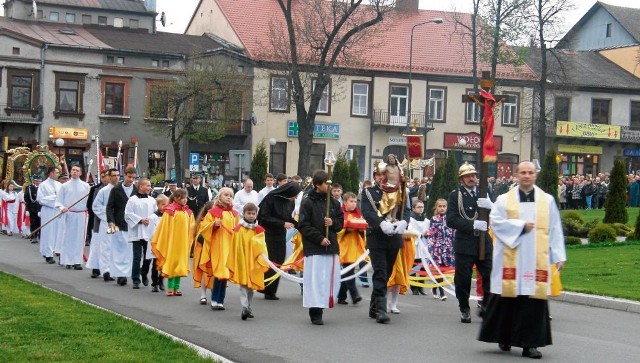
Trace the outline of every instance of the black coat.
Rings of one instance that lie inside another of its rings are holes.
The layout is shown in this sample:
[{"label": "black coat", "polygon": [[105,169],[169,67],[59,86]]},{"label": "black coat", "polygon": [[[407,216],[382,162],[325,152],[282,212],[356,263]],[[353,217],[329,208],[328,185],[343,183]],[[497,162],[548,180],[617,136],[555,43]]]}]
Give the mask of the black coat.
[{"label": "black coat", "polygon": [[86,204],[89,216],[88,220],[87,229],[97,233],[99,232],[99,228],[100,222],[98,217],[94,213],[92,208],[93,202],[99,190],[108,184],[100,183],[91,187],[88,195]]},{"label": "black coat", "polygon": [[27,187],[24,197],[26,208],[31,216],[37,216],[37,213],[40,212],[41,206],[36,200],[37,196],[38,189],[39,188],[32,184]]},{"label": "black coat", "polygon": [[268,193],[259,205],[259,210],[257,218],[260,225],[265,228],[265,241],[267,244],[278,243],[285,243],[286,230],[284,226],[285,221],[292,223],[297,227],[298,223],[292,216],[295,206],[295,202],[286,198],[296,196],[301,190],[300,186],[295,183],[288,183],[281,187],[275,189]]},{"label": "black coat", "polygon": [[[363,217],[367,221],[368,225],[366,232],[367,238],[367,248],[390,249],[397,249],[403,247],[403,240],[401,235],[394,235],[388,236],[380,229],[380,223],[385,220],[378,216],[378,209],[384,192],[376,185],[373,186],[363,190],[361,196],[361,209]],[[403,219],[408,222],[410,218],[410,210],[405,208]],[[398,210],[397,219],[400,219],[400,210]],[[367,195],[367,191],[371,197],[371,202]]]},{"label": "black coat", "polygon": [[[461,193],[464,211],[468,217],[473,218],[477,210],[477,196],[473,198],[463,186],[460,186],[449,194],[446,216],[447,226],[456,230],[454,242],[454,253],[459,254],[477,256],[479,251],[479,245],[480,237],[475,235],[473,226],[474,222],[463,217],[460,213],[458,207],[458,203],[459,193]],[[493,246],[491,238],[486,233],[485,240],[485,258],[491,259]]]},{"label": "black coat", "polygon": [[206,188],[200,185],[197,192],[193,186],[189,186],[187,189],[188,195],[187,204],[194,214],[199,214],[200,210],[209,199],[208,193]]},{"label": "black coat", "polygon": [[[128,231],[128,226],[124,218],[125,208],[129,198],[126,194],[121,182],[111,190],[106,210],[107,218],[107,223],[115,223],[121,231]],[[131,196],[135,195],[137,192],[137,188],[134,184]]]},{"label": "black coat", "polygon": [[321,246],[321,243],[326,236],[326,229],[324,225],[324,219],[326,215],[327,203],[327,193],[319,193],[314,190],[309,193],[301,205],[298,229],[302,236],[304,255],[306,256],[332,254],[339,254],[339,246],[337,238],[337,233],[342,229],[344,221],[344,216],[339,202],[333,198],[330,198],[330,208],[329,217],[333,220],[333,224],[329,228],[328,238],[331,244],[327,246]]}]

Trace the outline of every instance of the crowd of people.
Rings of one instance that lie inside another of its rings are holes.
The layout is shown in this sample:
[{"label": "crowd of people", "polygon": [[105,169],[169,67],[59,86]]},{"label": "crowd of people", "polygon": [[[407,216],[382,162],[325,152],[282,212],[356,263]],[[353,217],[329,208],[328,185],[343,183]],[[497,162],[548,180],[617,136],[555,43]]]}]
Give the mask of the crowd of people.
[{"label": "crowd of people", "polygon": [[[512,345],[523,347],[523,357],[540,358],[537,348],[551,343],[547,299],[550,264],[557,264],[559,270],[566,258],[557,208],[548,195],[536,187],[533,163],[520,163],[514,183],[490,179],[490,194],[481,199],[477,189],[478,175],[474,167],[465,163],[458,172],[460,186],[445,199],[437,199],[434,211],[423,210],[429,182],[408,184],[393,155],[375,166],[371,181],[365,181],[359,194],[346,192],[321,169],[305,182],[299,177],[265,174],[263,190],[253,191],[253,181],[247,178],[237,192],[227,186],[215,191],[203,184],[201,176],[194,173],[185,189],[168,180],[163,189],[154,191],[149,179],[136,177],[136,169],[128,166],[121,177],[118,168],[100,171],[100,183],[92,186],[81,180],[82,168],[73,165],[69,179],[61,184],[59,170],[53,166],[42,183],[35,175],[32,184],[17,194],[10,183],[3,195],[3,228],[7,234],[21,233],[40,245],[40,253],[47,264],[58,264],[72,270],[90,269],[92,278],[123,286],[130,284],[136,290],[151,285],[151,292],[163,292],[168,296],[182,296],[182,277],[193,276],[193,288],[200,290],[199,303],[217,311],[225,310],[225,296],[229,281],[240,288],[241,320],[253,318],[252,302],[255,290],[263,294],[265,300],[279,300],[277,293],[282,274],[299,271],[303,302],[313,325],[323,325],[323,310],[339,305],[356,304],[363,300],[356,283],[371,288],[369,316],[382,324],[390,322],[390,314],[399,314],[398,297],[410,291],[415,295],[427,295],[422,287],[430,287],[433,298],[446,301],[449,281],[444,271],[453,271],[461,323],[471,323],[470,300],[478,298],[478,315],[484,318],[480,339],[499,343],[501,350],[510,350]],[[6,221],[14,210],[23,210],[21,229],[15,229],[18,223]],[[491,224],[477,217],[480,208],[491,210]],[[477,271],[476,297],[471,294],[473,268]],[[585,207],[597,207],[601,199],[585,198]],[[595,185],[606,184],[604,176],[589,182]],[[86,244],[90,246],[88,256],[84,255]],[[519,329],[524,324],[534,330]]]}]

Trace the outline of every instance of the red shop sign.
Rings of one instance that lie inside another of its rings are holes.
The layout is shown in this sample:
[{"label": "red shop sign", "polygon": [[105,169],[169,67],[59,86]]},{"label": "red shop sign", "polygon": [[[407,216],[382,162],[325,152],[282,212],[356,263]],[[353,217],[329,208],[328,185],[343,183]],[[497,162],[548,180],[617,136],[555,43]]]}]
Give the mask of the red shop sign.
[{"label": "red shop sign", "polygon": [[[444,148],[456,149],[477,150],[481,148],[480,135],[479,133],[472,132],[467,134],[451,133],[444,133]],[[502,136],[498,136],[494,135],[494,143],[497,151],[502,151]]]}]

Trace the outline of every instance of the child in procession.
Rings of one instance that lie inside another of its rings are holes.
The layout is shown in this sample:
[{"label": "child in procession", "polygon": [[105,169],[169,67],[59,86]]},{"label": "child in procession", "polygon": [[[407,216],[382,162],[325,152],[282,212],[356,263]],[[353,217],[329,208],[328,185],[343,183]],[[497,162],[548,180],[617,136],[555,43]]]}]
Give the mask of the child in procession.
[{"label": "child in procession", "polygon": [[[453,247],[453,242],[455,235],[455,230],[447,226],[446,219],[447,201],[444,199],[438,199],[435,204],[434,216],[431,218],[428,237],[428,249],[433,259],[438,267],[455,267]],[[432,292],[434,299],[446,300],[447,297],[442,287],[433,287]],[[438,278],[436,282],[441,283],[444,279]]]},{"label": "child in procession", "polygon": [[[358,258],[365,252],[366,248],[365,232],[366,230],[366,221],[362,220],[362,215],[357,205],[357,198],[354,193],[348,192],[342,196],[343,202],[342,208],[344,216],[344,227],[337,235],[340,253],[340,262],[343,268],[355,263]],[[347,281],[341,282],[340,289],[338,293],[338,304],[348,304],[346,300],[348,291],[351,296],[352,303],[356,304],[362,300],[356,286],[355,278]],[[354,275],[353,269],[342,276],[346,278]],[[355,223],[355,221],[360,221],[365,223]]]},{"label": "child in procession", "polygon": [[[162,276],[157,268],[157,260],[153,252],[151,245],[151,238],[148,242],[146,259],[151,259],[151,266],[152,292],[157,292],[165,290]],[[149,217],[149,228],[153,237],[163,214],[163,210],[169,203],[169,198],[162,193],[155,198],[157,208],[153,215]]]},{"label": "child in procession", "polygon": [[[200,233],[196,233],[194,244],[193,261],[193,273],[194,287],[200,289],[200,305],[207,305],[207,289],[211,290],[213,285],[213,276],[209,274],[199,267],[204,242],[204,238]],[[195,220],[196,225],[194,229],[195,231],[199,231],[204,222],[205,217],[209,211],[214,205],[214,201],[209,201],[204,204]]]}]

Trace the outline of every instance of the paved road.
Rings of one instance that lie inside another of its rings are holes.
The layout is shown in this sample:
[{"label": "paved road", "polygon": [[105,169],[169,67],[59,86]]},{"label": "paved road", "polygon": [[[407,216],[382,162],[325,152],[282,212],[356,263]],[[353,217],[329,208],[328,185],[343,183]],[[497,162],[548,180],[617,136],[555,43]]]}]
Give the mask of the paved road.
[{"label": "paved road", "polygon": [[[190,278],[183,280],[184,297],[167,297],[160,293],[152,293],[149,287],[133,291],[130,284],[124,288],[98,279],[90,279],[90,270],[77,271],[65,269],[57,265],[48,265],[38,254],[37,246],[17,237],[2,236],[0,238],[0,270],[7,272],[119,313],[179,337],[237,362],[390,362],[394,361],[409,362],[418,361],[441,362],[508,362],[520,359],[520,348],[508,353],[499,352],[496,345],[478,342],[479,319],[474,317],[473,324],[460,324],[455,298],[444,302],[421,296],[401,296],[399,307],[402,313],[392,316],[392,324],[380,325],[367,317],[368,297],[358,306],[339,306],[325,312],[325,326],[312,326],[309,321],[307,310],[303,308],[298,285],[285,281],[281,282],[280,301],[266,301],[257,293],[253,308],[256,318],[241,322],[237,287],[231,284],[228,288],[225,311],[213,311],[207,306],[198,305],[199,293],[192,287]],[[546,361],[569,362],[636,362],[640,356],[639,332],[640,314],[551,301],[554,345],[541,349]],[[370,289],[359,289],[364,296],[370,294]]]}]

